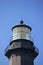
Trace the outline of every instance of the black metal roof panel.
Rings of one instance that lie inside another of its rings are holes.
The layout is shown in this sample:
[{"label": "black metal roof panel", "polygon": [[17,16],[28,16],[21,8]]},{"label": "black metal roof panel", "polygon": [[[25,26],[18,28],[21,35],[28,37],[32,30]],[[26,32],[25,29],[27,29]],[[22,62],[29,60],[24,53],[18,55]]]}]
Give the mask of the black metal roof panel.
[{"label": "black metal roof panel", "polygon": [[12,26],[12,30],[17,27],[25,27],[30,28],[31,31],[33,29],[31,27],[24,24],[20,24],[18,25],[17,25],[13,27]]}]

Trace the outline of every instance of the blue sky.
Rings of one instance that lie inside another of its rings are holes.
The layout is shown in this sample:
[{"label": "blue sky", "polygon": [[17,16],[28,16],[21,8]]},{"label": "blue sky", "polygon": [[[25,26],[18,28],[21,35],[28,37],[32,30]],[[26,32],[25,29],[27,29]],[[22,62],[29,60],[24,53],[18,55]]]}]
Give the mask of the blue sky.
[{"label": "blue sky", "polygon": [[5,57],[4,52],[5,49],[10,42],[11,40],[12,33],[11,29],[14,25],[19,24],[21,19],[25,22],[24,23],[32,27],[32,30],[31,35],[34,40],[34,43],[39,50],[39,54],[34,61],[34,64],[37,65],[43,65],[43,50],[42,52],[43,48],[43,0],[0,0],[0,65],[8,65],[9,63],[9,61],[7,57]]}]

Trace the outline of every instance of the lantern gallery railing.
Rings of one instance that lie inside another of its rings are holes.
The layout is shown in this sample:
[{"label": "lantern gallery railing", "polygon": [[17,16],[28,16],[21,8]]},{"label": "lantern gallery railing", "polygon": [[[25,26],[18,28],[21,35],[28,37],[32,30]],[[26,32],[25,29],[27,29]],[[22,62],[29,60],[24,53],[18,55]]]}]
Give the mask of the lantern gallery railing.
[{"label": "lantern gallery railing", "polygon": [[[38,53],[39,55],[39,50],[38,49],[34,44],[32,49]],[[7,51],[12,49],[10,45],[10,43],[5,50],[5,55]],[[30,49],[30,48],[29,47],[29,49]]]},{"label": "lantern gallery railing", "polygon": [[39,54],[39,52],[38,48],[34,45],[33,46],[34,50]]},{"label": "lantern gallery railing", "polygon": [[8,50],[12,49],[10,47],[10,44],[6,47],[5,52],[5,54]]}]

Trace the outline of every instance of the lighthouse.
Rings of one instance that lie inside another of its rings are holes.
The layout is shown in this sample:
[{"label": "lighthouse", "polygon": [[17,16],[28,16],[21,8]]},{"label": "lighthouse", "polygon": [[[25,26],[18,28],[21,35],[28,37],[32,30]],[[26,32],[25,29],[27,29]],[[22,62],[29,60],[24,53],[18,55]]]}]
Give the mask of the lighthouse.
[{"label": "lighthouse", "polygon": [[7,48],[5,50],[5,56],[7,56],[9,60],[9,65],[34,65],[34,59],[38,56],[39,52],[37,48],[34,44],[34,43],[31,39],[31,34],[32,28],[29,26],[23,23],[25,22],[21,21],[19,22],[21,23],[12,27],[12,40],[10,42],[9,46],[7,46]]}]

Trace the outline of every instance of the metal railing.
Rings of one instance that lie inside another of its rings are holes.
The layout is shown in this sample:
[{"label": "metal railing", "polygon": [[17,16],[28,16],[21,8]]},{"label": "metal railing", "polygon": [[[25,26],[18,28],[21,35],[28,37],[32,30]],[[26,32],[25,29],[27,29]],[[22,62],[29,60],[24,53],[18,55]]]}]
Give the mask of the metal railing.
[{"label": "metal railing", "polygon": [[[8,50],[11,50],[12,49],[10,45],[10,43],[5,50],[5,54]],[[39,52],[39,50],[38,49],[34,44],[33,47],[38,54]],[[34,42],[34,40],[31,36],[30,41]],[[10,37],[10,41],[12,41],[12,37]]]},{"label": "metal railing", "polygon": [[11,49],[10,44],[6,47],[5,52],[5,53],[9,50]]},{"label": "metal railing", "polygon": [[[13,49],[10,47],[10,43],[5,50],[5,53],[9,50]],[[34,50],[39,54],[39,52],[38,48],[34,45],[33,46]]]},{"label": "metal railing", "polygon": [[38,48],[34,45],[33,46],[34,50],[39,54],[39,52]]}]

